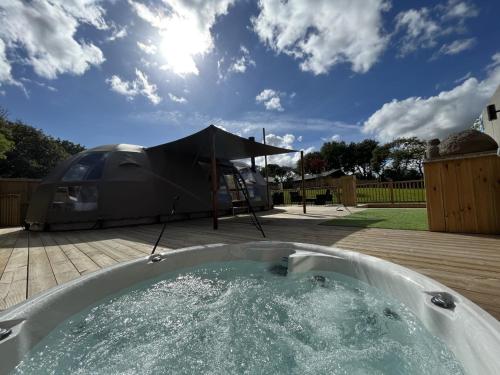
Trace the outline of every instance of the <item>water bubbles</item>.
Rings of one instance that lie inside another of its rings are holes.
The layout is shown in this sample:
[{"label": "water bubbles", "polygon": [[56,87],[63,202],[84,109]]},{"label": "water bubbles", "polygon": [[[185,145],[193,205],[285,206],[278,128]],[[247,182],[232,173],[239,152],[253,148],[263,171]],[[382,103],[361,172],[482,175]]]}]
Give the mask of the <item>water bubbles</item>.
[{"label": "water bubbles", "polygon": [[191,374],[195,373],[276,374],[436,374],[461,374],[462,369],[444,345],[426,331],[406,307],[388,299],[377,290],[350,278],[329,272],[284,275],[285,266],[270,272],[270,264],[247,261],[205,265],[145,282],[112,297],[70,318],[39,343],[17,368],[14,374],[43,374],[64,373],[87,374]]}]

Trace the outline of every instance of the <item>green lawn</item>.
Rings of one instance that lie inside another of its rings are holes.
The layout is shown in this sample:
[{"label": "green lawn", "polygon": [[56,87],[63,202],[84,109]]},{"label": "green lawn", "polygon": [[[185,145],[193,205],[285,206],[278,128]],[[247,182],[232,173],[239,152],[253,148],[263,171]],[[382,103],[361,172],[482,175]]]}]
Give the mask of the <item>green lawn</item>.
[{"label": "green lawn", "polygon": [[426,230],[428,230],[427,215],[425,208],[391,208],[385,209],[371,208],[340,218],[330,220],[321,224],[325,225],[380,228],[393,229]]}]

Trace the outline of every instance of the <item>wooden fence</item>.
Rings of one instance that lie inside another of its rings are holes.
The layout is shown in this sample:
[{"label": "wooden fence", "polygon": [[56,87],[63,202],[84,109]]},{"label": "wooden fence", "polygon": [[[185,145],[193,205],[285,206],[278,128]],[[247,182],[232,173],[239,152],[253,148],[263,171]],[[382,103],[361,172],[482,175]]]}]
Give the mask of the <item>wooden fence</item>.
[{"label": "wooden fence", "polygon": [[21,225],[24,221],[31,197],[41,180],[35,179],[0,178],[0,226],[14,226]]},{"label": "wooden fence", "polygon": [[468,233],[500,234],[500,157],[493,153],[487,154],[473,154],[445,159],[431,160],[424,163],[424,172],[426,186],[429,227],[430,231],[438,231]]},{"label": "wooden fence", "polygon": [[357,195],[357,203],[418,203],[426,201],[424,180],[412,180],[410,181],[400,181],[360,183],[356,185]]},{"label": "wooden fence", "polygon": [[[347,206],[356,206],[356,180],[355,176],[344,176],[339,178],[331,180],[329,185],[323,185],[320,181],[316,182],[316,186],[309,182],[309,185],[304,188],[306,204],[314,204],[318,205],[333,204],[337,204],[341,203]],[[302,189],[299,187],[288,189],[272,189],[271,194],[272,200],[274,205],[285,205],[302,204]]]},{"label": "wooden fence", "polygon": [[[407,203],[424,203],[426,199],[424,180],[401,181],[391,182],[357,182],[353,176],[346,176],[333,180],[330,185],[312,186],[306,187],[306,201],[310,204],[322,204],[320,199],[315,199],[319,196],[329,194],[333,197],[327,203],[331,203],[335,204],[342,203],[348,206],[354,206],[359,203],[386,203],[390,204]],[[272,190],[272,194],[275,194],[274,204],[281,204],[288,205],[301,203],[301,193],[300,189],[285,189],[281,190]],[[283,193],[281,198],[280,193]]]}]

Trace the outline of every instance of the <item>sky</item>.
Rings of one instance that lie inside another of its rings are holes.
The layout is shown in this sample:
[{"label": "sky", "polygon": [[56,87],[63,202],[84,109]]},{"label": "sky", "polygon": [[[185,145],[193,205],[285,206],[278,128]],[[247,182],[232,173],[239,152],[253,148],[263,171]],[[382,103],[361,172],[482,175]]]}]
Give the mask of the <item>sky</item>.
[{"label": "sky", "polygon": [[[266,128],[267,142],[281,147],[317,151],[326,140],[342,140],[348,142],[371,138],[384,142],[403,136],[417,136],[424,139],[439,138],[471,126],[500,82],[500,26],[497,0],[389,1],[385,0],[81,0],[0,0],[0,106],[8,110],[11,120],[19,119],[51,135],[92,147],[103,144],[126,143],[150,146],[178,139],[212,124],[245,137],[255,136],[258,141],[262,141],[262,127]],[[273,157],[270,162],[292,165],[298,158],[297,153]]]}]

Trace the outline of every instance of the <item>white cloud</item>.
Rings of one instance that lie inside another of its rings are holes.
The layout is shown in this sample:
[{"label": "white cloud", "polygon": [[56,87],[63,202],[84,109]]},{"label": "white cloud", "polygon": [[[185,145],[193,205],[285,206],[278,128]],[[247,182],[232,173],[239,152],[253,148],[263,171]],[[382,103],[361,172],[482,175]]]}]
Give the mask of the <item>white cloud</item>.
[{"label": "white cloud", "polygon": [[240,51],[242,54],[239,58],[235,59],[233,59],[233,61],[231,65],[228,70],[229,73],[245,73],[247,69],[251,66],[255,67],[256,65],[255,61],[251,58],[250,53],[248,49],[242,45],[241,47],[240,45]]},{"label": "white cloud", "polygon": [[125,38],[128,34],[127,28],[125,27],[120,28],[115,26],[114,25],[112,29],[112,33],[110,36],[105,39],[110,42],[111,42],[116,40]]},{"label": "white cloud", "polygon": [[144,53],[152,55],[156,54],[157,50],[157,48],[154,44],[148,43],[150,44],[140,43],[142,42],[137,42],[137,45]]},{"label": "white cloud", "polygon": [[104,30],[109,28],[104,18],[105,11],[99,4],[101,0],[49,0],[49,2],[62,8],[70,15],[81,22],[89,24],[100,30]]},{"label": "white cloud", "polygon": [[455,80],[454,83],[461,83],[463,82],[472,76],[472,74],[473,73],[469,72],[467,73],[463,76]]},{"label": "white cloud", "polygon": [[275,111],[285,111],[281,104],[280,96],[284,94],[271,89],[266,89],[256,96],[256,102],[264,104],[266,110]]},{"label": "white cloud", "polygon": [[[0,38],[11,53],[16,55],[16,60],[31,66],[39,76],[50,79],[56,78],[58,74],[68,73],[78,75],[84,74],[92,65],[99,65],[105,60],[101,50],[93,44],[74,38],[80,24],[85,23],[100,29],[108,28],[104,20],[104,9],[98,5],[98,0],[55,0],[47,1],[37,0],[29,2],[17,1],[3,2],[0,6]],[[6,59],[5,54],[1,57],[3,68],[3,77],[5,78],[5,65],[13,62]]]},{"label": "white cloud", "polygon": [[324,0],[316,0],[313,6],[309,1],[295,0],[261,0],[259,3],[260,13],[253,21],[254,30],[262,41],[278,53],[285,53],[301,61],[300,66],[302,70],[311,72],[317,75],[327,73],[331,67],[337,64],[347,62],[351,64],[353,71],[362,73],[366,72],[375,64],[387,45],[388,38],[384,33],[382,27],[382,13],[390,8],[389,2],[382,0],[368,0],[360,1],[342,0],[338,1]]},{"label": "white cloud", "polygon": [[439,53],[449,55],[454,55],[460,53],[473,47],[474,46],[476,41],[475,38],[470,38],[466,39],[456,40],[451,43],[447,44],[444,44],[440,49]]},{"label": "white cloud", "polygon": [[479,11],[474,4],[467,1],[455,0],[449,0],[445,6],[440,6],[444,13],[442,18],[446,20],[453,19],[465,20],[467,18],[471,18],[479,16]]},{"label": "white cloud", "polygon": [[[280,136],[272,133],[266,135],[266,144],[291,150],[298,149],[294,146],[296,141],[299,141],[295,135],[291,134],[285,134],[284,136]],[[283,166],[295,167],[297,163],[300,158],[300,152],[294,152],[290,153],[268,156],[268,164],[277,164]],[[305,154],[313,151],[316,149],[314,147],[310,147],[305,149],[301,148]],[[256,163],[260,165],[264,165],[264,158],[256,158]]]},{"label": "white cloud", "polygon": [[363,129],[364,133],[374,134],[380,141],[389,141],[400,136],[417,136],[424,139],[441,138],[451,133],[470,127],[482,110],[500,83],[500,61],[496,61],[490,67],[487,77],[481,81],[473,77],[467,79],[449,91],[443,91],[437,95],[426,98],[418,97],[411,97],[401,100],[395,99],[385,104],[364,122]]},{"label": "white cloud", "polygon": [[169,98],[174,102],[183,104],[187,102],[187,99],[181,96],[180,97],[175,95],[171,93],[168,93]]},{"label": "white cloud", "polygon": [[414,9],[399,13],[396,17],[396,32],[404,30],[405,34],[402,38],[401,43],[401,50],[400,52],[402,56],[414,51],[419,48],[428,48],[433,47],[437,44],[436,39],[442,31],[441,28],[437,22],[431,19],[431,13],[429,9],[424,7],[418,10]]},{"label": "white cloud", "polygon": [[119,76],[115,75],[105,81],[111,86],[111,90],[122,95],[126,96],[128,100],[133,100],[135,96],[139,95],[143,95],[155,105],[161,102],[161,97],[157,93],[157,85],[149,83],[148,78],[144,73],[137,69],[135,70],[136,78],[132,81],[126,81],[122,80]]},{"label": "white cloud", "polygon": [[[417,50],[423,48],[432,48],[437,46],[439,39],[445,36],[449,36],[455,34],[462,34],[466,32],[465,21],[469,18],[476,17],[478,12],[475,6],[465,1],[455,0],[450,0],[445,5],[439,4],[431,8],[425,7],[418,9],[411,9],[400,13],[395,17],[396,25],[395,34],[402,34],[399,42],[400,46],[400,56],[404,56]],[[457,40],[449,44],[443,45],[441,49],[435,57],[440,54],[456,54],[472,47],[475,41],[473,37],[467,39]]]},{"label": "white cloud", "polygon": [[341,136],[339,134],[335,134],[330,137],[323,138],[321,139],[325,142],[339,142],[341,140]]},{"label": "white cloud", "polygon": [[195,61],[195,57],[205,55],[213,49],[213,39],[211,33],[211,28],[216,22],[218,17],[226,14],[229,8],[235,0],[203,0],[194,1],[172,0],[163,0],[163,5],[155,9],[133,0],[128,0],[137,15],[158,30],[161,41],[158,49],[163,55],[165,62],[162,68],[173,72],[181,76],[192,74],[198,75],[199,71]]},{"label": "white cloud", "polygon": [[5,45],[2,39],[0,39],[0,85],[4,82],[11,83],[13,80],[11,73],[11,66],[7,58]]}]

